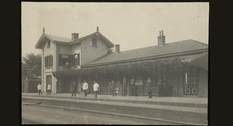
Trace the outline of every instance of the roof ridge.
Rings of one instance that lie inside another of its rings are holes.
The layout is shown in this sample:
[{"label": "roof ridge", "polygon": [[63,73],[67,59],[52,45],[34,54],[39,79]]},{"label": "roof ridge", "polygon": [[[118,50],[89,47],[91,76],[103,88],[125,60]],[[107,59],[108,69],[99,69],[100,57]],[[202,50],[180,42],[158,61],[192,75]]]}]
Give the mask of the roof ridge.
[{"label": "roof ridge", "polygon": [[[164,44],[167,45],[175,44],[189,40],[191,40],[197,42],[206,46],[207,46],[209,45],[204,43],[191,39],[185,39],[187,40],[175,41],[168,43]],[[121,51],[122,52],[132,51],[140,49],[150,48],[155,47],[161,47],[158,45],[152,45],[154,46],[150,46],[138,48],[129,50]]]},{"label": "roof ridge", "polygon": [[56,37],[60,37],[68,39],[73,39],[71,38],[65,37],[53,35],[49,34],[44,34],[47,35]]},{"label": "roof ridge", "polygon": [[95,33],[96,33],[98,32],[94,32],[92,33],[87,35],[79,38],[80,39],[74,40],[73,40],[69,43],[73,43],[77,42],[82,39],[92,35]]},{"label": "roof ridge", "polygon": [[191,39],[188,39],[196,42],[197,42],[203,45],[208,46],[208,44],[195,40]]}]

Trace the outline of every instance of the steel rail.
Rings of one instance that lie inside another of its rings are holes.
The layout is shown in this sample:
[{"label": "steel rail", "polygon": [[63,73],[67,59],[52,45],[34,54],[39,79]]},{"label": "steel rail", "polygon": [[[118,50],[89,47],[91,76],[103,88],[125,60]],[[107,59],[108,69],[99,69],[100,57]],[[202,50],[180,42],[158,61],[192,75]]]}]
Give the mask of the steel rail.
[{"label": "steel rail", "polygon": [[139,116],[132,115],[122,114],[108,112],[104,112],[91,110],[84,109],[70,108],[60,106],[48,105],[43,104],[39,102],[38,103],[22,104],[23,105],[35,105],[47,107],[56,108],[67,110],[79,111],[93,113],[101,114],[106,115],[112,115],[114,116],[125,117],[139,119],[143,120],[156,121],[171,123],[181,125],[202,125],[204,124],[199,124],[184,122],[169,120],[162,119],[156,118],[151,118]]}]

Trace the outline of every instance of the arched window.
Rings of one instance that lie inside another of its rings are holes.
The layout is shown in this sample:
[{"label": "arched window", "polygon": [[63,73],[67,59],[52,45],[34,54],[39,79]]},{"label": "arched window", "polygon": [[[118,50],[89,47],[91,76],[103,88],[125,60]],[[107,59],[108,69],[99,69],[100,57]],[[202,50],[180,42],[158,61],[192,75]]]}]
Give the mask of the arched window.
[{"label": "arched window", "polygon": [[50,48],[50,40],[48,40],[48,43],[47,48]]},{"label": "arched window", "polygon": [[97,40],[98,39],[94,38],[92,40],[92,47],[97,47]]}]

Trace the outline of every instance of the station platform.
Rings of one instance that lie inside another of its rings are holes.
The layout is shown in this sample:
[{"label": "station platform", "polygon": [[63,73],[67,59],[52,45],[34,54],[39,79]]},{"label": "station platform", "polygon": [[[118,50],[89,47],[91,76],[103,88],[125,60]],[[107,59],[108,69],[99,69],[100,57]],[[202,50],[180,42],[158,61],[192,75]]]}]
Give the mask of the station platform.
[{"label": "station platform", "polygon": [[186,107],[203,108],[207,108],[208,106],[208,98],[192,97],[159,97],[153,96],[153,97],[149,99],[148,96],[125,96],[127,97],[121,96],[114,97],[111,95],[98,95],[97,98],[94,98],[94,94],[88,94],[85,98],[83,94],[76,94],[76,96],[72,97],[71,97],[71,93],[61,93],[48,95],[44,93],[43,95],[38,95],[38,93],[22,93],[22,96],[34,96],[39,97],[64,98],[73,98],[81,100],[96,101],[106,101],[117,102],[132,103],[145,104],[156,105],[173,106]]},{"label": "station platform", "polygon": [[190,97],[153,97],[149,99],[148,96],[125,96],[127,97],[121,96],[114,97],[111,95],[98,95],[97,98],[94,98],[94,94],[89,94],[85,98],[83,94],[76,94],[76,97],[71,97],[71,93],[61,93],[48,95],[44,93],[43,95],[38,95],[38,93],[22,93],[22,101],[27,102],[40,102],[44,104],[67,107],[72,108],[76,108],[86,110],[101,111],[131,115],[133,115],[151,118],[158,118],[168,120],[178,121],[183,122],[195,124],[207,124],[208,106],[208,98]]}]

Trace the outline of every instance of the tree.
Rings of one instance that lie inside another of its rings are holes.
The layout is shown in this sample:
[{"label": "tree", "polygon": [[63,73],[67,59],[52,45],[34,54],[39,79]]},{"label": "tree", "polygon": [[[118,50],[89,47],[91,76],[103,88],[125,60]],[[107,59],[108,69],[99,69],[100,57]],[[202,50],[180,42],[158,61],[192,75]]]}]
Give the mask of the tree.
[{"label": "tree", "polygon": [[23,57],[22,66],[22,79],[28,78],[28,79],[32,78],[36,78],[36,76],[41,76],[41,55],[39,54],[36,55],[32,53],[28,54],[27,53],[25,57]]}]

